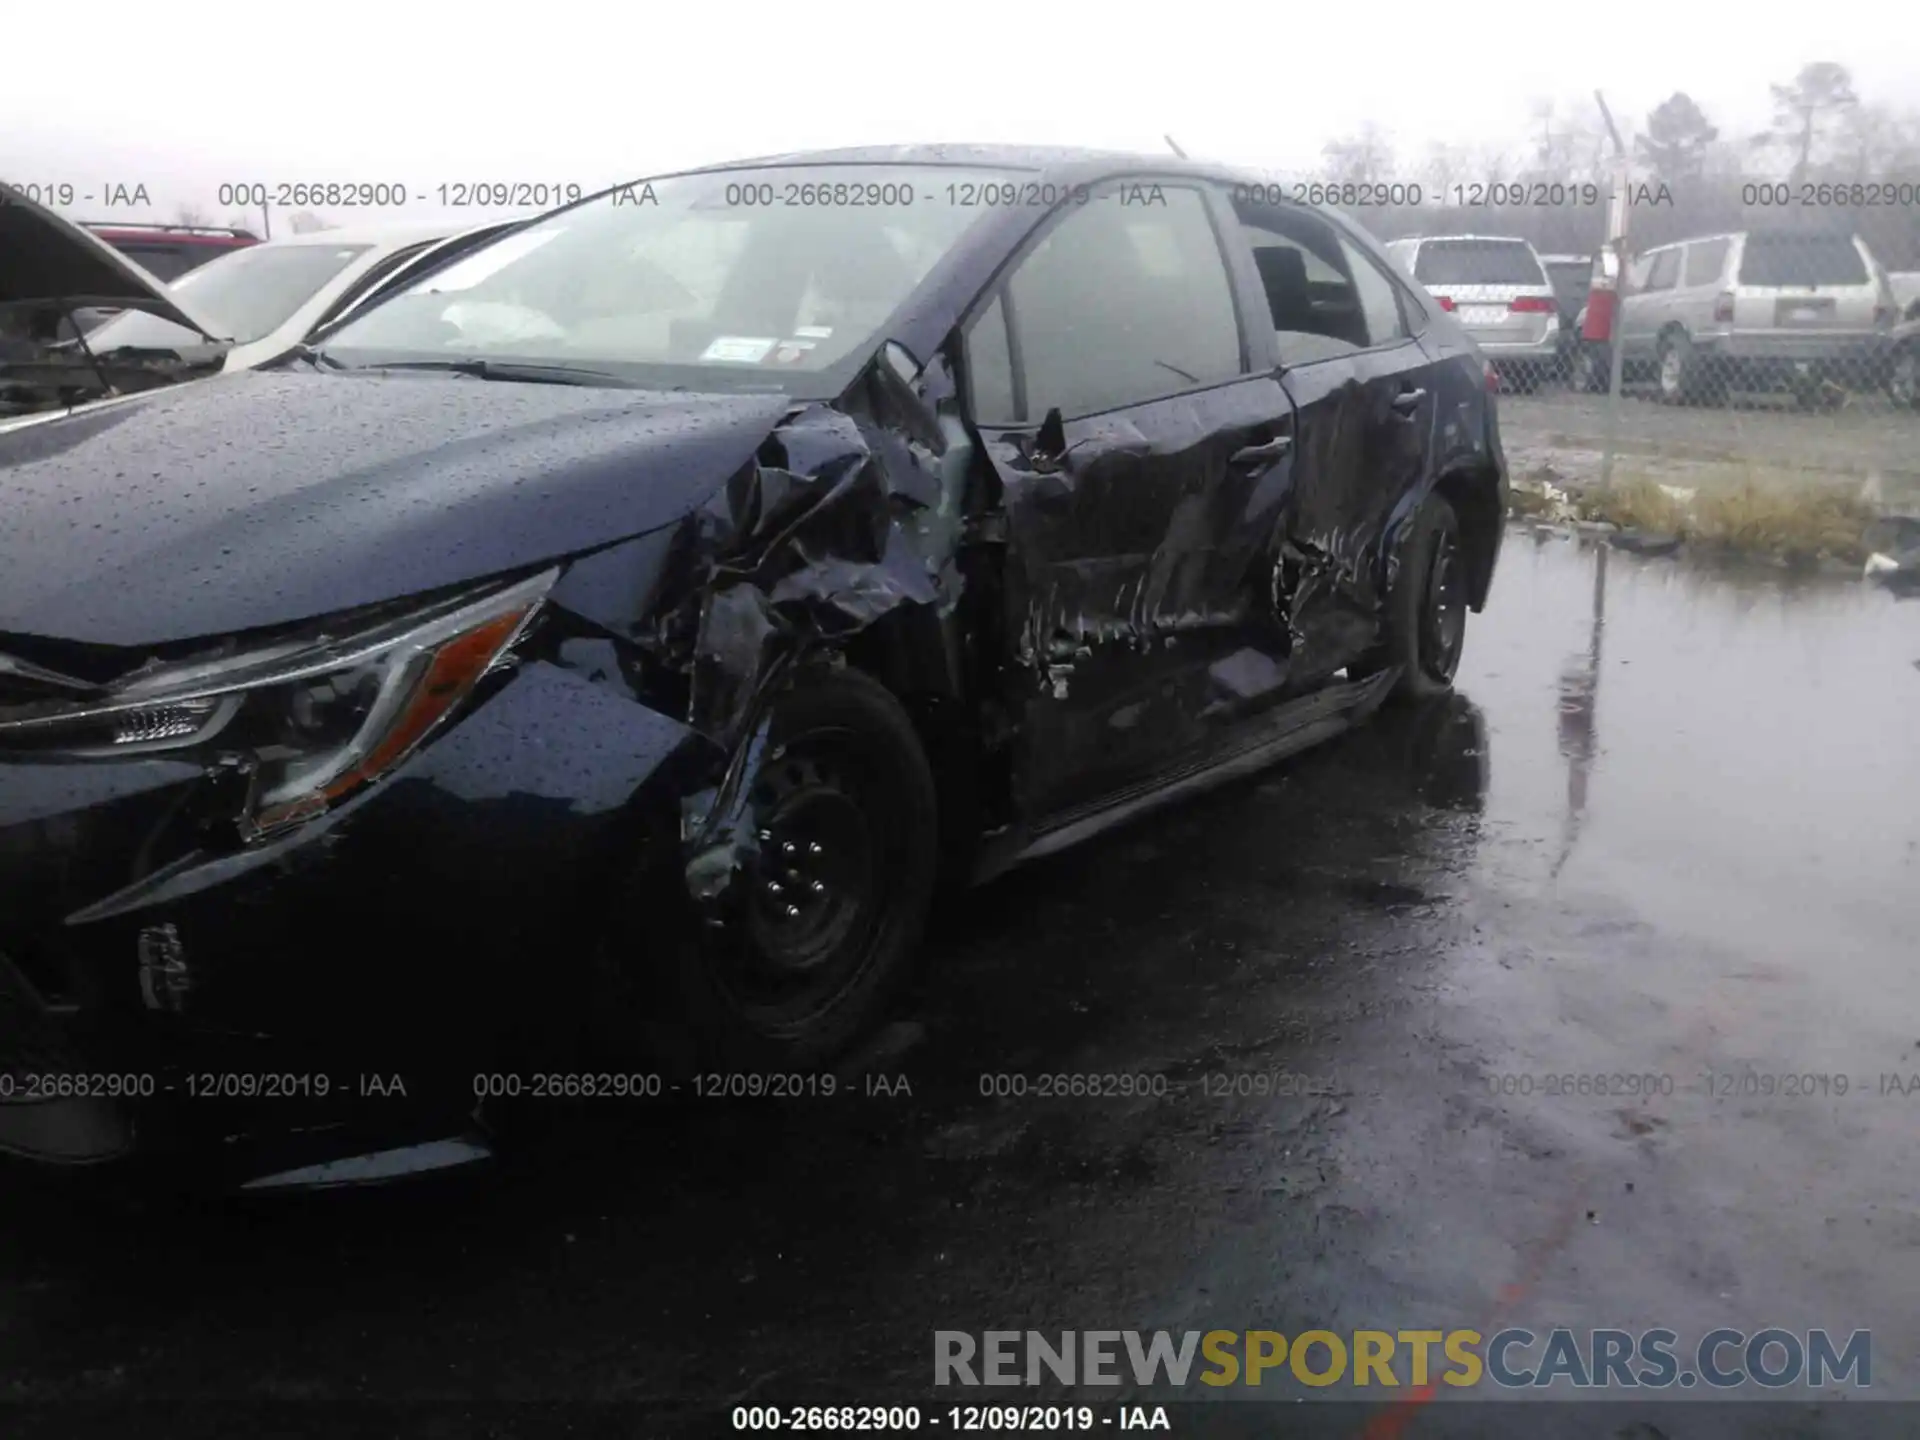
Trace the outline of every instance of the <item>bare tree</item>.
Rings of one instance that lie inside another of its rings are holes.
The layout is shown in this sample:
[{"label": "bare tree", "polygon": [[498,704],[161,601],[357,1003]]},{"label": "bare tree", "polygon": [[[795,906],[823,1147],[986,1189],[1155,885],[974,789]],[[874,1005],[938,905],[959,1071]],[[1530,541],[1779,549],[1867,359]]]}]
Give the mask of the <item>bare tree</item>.
[{"label": "bare tree", "polygon": [[1676,92],[1649,112],[1646,133],[1636,137],[1635,149],[1640,159],[1648,165],[1659,179],[1671,182],[1697,179],[1703,173],[1709,147],[1717,140],[1719,132],[1692,98],[1683,92]]},{"label": "bare tree", "polygon": [[1855,109],[1859,104],[1848,69],[1834,62],[1815,62],[1804,65],[1790,84],[1770,86],[1775,108],[1774,125],[1754,138],[1755,146],[1786,146],[1795,157],[1788,178],[1796,182],[1808,175],[1823,120]]},{"label": "bare tree", "polygon": [[1452,204],[1454,188],[1475,178],[1472,168],[1472,158],[1465,148],[1456,144],[1436,141],[1430,143],[1420,165],[1418,176],[1424,188],[1432,193],[1427,197],[1431,203]]},{"label": "bare tree", "polygon": [[1337,183],[1365,183],[1385,181],[1391,178],[1394,162],[1392,147],[1387,135],[1369,120],[1356,135],[1327,142],[1322,149],[1325,179]]},{"label": "bare tree", "polygon": [[1899,177],[1905,178],[1920,173],[1920,116],[1879,104],[1860,104],[1843,112],[1835,134],[1833,163],[1828,168],[1839,177],[1862,181]]},{"label": "bare tree", "polygon": [[205,227],[211,223],[207,212],[190,204],[182,204],[176,210],[173,224],[185,227]]},{"label": "bare tree", "polygon": [[249,228],[249,219],[244,213],[237,213],[227,217],[226,226],[231,229],[244,230]]},{"label": "bare tree", "polygon": [[288,226],[291,232],[297,234],[313,233],[338,227],[313,212],[306,210],[300,210],[292,213],[288,218]]}]

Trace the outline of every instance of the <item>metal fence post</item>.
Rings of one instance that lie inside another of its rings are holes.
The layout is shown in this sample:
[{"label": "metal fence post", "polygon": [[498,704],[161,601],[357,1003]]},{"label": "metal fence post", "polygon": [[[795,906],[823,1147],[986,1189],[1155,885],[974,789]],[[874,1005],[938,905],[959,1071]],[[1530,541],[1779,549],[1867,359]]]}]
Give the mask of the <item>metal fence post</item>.
[{"label": "metal fence post", "polygon": [[1609,381],[1602,453],[1601,488],[1606,491],[1612,484],[1623,387],[1623,349],[1627,270],[1627,244],[1624,234],[1618,234],[1612,242],[1616,257],[1616,274],[1609,333]]}]

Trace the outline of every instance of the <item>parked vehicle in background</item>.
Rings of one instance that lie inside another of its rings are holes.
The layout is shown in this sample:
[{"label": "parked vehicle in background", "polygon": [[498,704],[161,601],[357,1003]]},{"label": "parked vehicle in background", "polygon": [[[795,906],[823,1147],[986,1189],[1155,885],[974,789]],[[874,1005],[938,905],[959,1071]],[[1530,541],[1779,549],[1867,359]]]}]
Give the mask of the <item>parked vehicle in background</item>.
[{"label": "parked vehicle in background", "polygon": [[1540,259],[1529,242],[1517,237],[1459,235],[1398,239],[1387,246],[1388,251],[1452,315],[1495,367],[1503,387],[1525,393],[1552,376],[1560,357],[1560,303]]},{"label": "parked vehicle in background", "polygon": [[1580,317],[1585,309],[1595,276],[1595,256],[1588,254],[1550,254],[1539,257],[1557,301],[1559,317],[1558,349],[1554,369],[1556,379],[1565,380],[1572,377],[1580,336]]},{"label": "parked vehicle in background", "polygon": [[1903,321],[1920,319],[1920,271],[1889,271],[1888,280]]},{"label": "parked vehicle in background", "polygon": [[[260,242],[259,237],[242,228],[99,222],[78,222],[163,282],[171,282],[208,261]],[[84,334],[116,313],[112,309],[87,308],[75,311],[71,319],[72,329]]]},{"label": "parked vehicle in background", "polygon": [[1888,395],[1896,404],[1909,409],[1920,409],[1920,313],[1904,320],[1890,331],[1884,385]]},{"label": "parked vehicle in background", "polygon": [[1629,268],[1624,319],[1618,334],[1624,365],[1634,378],[1651,378],[1665,403],[1720,403],[1729,390],[1757,391],[1787,388],[1805,405],[1836,403],[1846,389],[1866,389],[1881,382],[1889,332],[1898,313],[1886,275],[1858,235],[1782,228],[1703,236],[1654,248],[1635,258]]},{"label": "parked vehicle in background", "polygon": [[[88,334],[84,346],[70,341],[49,347],[37,358],[36,379],[55,398],[38,409],[57,409],[102,399],[115,390],[153,388],[145,379],[163,373],[173,379],[199,378],[246,369],[276,358],[321,329],[339,321],[390,286],[404,285],[428,267],[472,249],[523,221],[497,221],[457,233],[447,224],[320,231],[249,245],[194,268],[154,294],[186,309],[187,316],[160,308],[124,310]],[[133,366],[141,383],[125,386],[101,379],[101,366],[111,375]],[[22,368],[0,366],[0,384]]]},{"label": "parked vehicle in background", "polygon": [[[39,1106],[0,1094],[0,1146],[71,1162],[174,1139],[258,1182],[308,1184],[326,1160],[472,1132],[479,1076],[592,1071],[558,1063],[590,1031],[611,1086],[710,1071],[792,1074],[827,1064],[865,1034],[909,983],[937,874],[978,881],[1342,733],[1387,700],[1444,696],[1496,572],[1509,489],[1488,365],[1458,325],[1343,216],[1277,199],[1256,178],[1182,158],[940,145],[798,155],[655,178],[548,213],[394,291],[272,366],[0,435],[0,1061],[47,1073],[167,1076],[141,1091],[49,1086]],[[342,1083],[227,1105],[175,1077],[241,1072],[405,1076],[406,1097]],[[755,205],[792,188],[861,194],[867,206]],[[1045,208],[977,203],[1013,190],[1053,198]]]},{"label": "parked vehicle in background", "polygon": [[[225,340],[221,369],[230,373],[275,358],[322,328],[341,320],[390,286],[403,285],[427,267],[482,244],[523,221],[516,219],[489,223],[462,232],[447,224],[336,229],[293,235],[228,254],[182,276],[168,287],[171,294],[188,296],[199,316],[213,323]],[[87,346],[96,356],[193,347],[195,335],[159,316],[135,312],[120,316],[91,335]]]}]

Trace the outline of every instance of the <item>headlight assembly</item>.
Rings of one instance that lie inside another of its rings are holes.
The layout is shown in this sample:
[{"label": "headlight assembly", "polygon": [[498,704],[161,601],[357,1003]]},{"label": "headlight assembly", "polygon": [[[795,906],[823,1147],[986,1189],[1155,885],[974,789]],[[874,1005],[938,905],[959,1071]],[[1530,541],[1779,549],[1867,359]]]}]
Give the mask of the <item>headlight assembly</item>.
[{"label": "headlight assembly", "polygon": [[186,751],[250,758],[255,776],[243,828],[255,835],[272,832],[319,814],[390,770],[417,748],[510,653],[560,573],[557,568],[501,589],[461,597],[340,635],[321,635],[220,657],[146,669],[82,702],[64,701],[12,707],[0,713],[0,751],[69,758],[104,758]]}]

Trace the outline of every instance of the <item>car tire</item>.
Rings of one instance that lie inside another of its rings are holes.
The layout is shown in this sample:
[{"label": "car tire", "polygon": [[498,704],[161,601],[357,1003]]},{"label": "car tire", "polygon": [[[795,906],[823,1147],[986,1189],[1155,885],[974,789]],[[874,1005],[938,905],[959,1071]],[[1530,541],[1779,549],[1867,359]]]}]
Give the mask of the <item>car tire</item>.
[{"label": "car tire", "polygon": [[1467,613],[1465,556],[1456,512],[1444,496],[1430,493],[1410,521],[1392,583],[1383,608],[1381,638],[1373,650],[1348,672],[1355,678],[1363,678],[1395,665],[1400,671],[1391,698],[1397,702],[1417,702],[1450,693],[1463,647]]},{"label": "car tire", "polygon": [[1908,343],[1897,348],[1889,360],[1884,387],[1889,398],[1895,405],[1910,409],[1920,409],[1920,345]]},{"label": "car tire", "polygon": [[1683,332],[1674,331],[1663,337],[1658,345],[1656,379],[1659,397],[1663,403],[1681,405],[1712,403],[1721,391],[1706,379],[1702,360],[1689,337]]},{"label": "car tire", "polygon": [[[935,779],[912,720],[888,688],[858,671],[838,670],[810,679],[774,705],[765,757],[745,796],[756,847],[705,919],[661,927],[650,923],[649,904],[630,905],[616,928],[616,966],[651,977],[641,997],[641,1049],[670,1072],[813,1070],[829,1063],[881,1019],[913,978],[938,870],[939,830]],[[684,883],[675,866],[654,866],[653,903],[688,909]]]},{"label": "car tire", "polygon": [[1610,358],[1601,346],[1584,343],[1574,354],[1572,384],[1577,391],[1590,394],[1605,393],[1610,387]]}]

